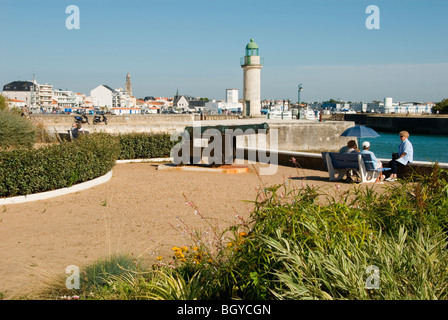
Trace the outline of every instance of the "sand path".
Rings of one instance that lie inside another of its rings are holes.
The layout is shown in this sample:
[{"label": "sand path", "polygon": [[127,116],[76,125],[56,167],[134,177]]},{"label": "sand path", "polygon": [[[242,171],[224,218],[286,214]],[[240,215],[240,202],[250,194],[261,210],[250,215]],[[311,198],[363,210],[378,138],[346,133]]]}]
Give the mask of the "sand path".
[{"label": "sand path", "polygon": [[303,181],[297,178],[306,176],[308,185],[320,186],[329,192],[339,192],[352,188],[354,184],[328,182],[328,174],[322,171],[306,170],[299,171],[295,168],[279,166],[276,175],[258,176],[254,170],[260,165],[250,166],[250,173],[231,174],[202,172],[177,172],[157,170],[158,164],[152,163],[119,164],[114,167],[112,179],[106,183],[87,190],[50,199],[20,204],[5,205],[0,208],[0,293],[7,299],[28,295],[55,275],[64,275],[66,267],[70,265],[84,266],[114,253],[129,253],[142,258],[169,257],[173,246],[189,245],[188,240],[177,229],[181,218],[186,225],[196,228],[207,227],[191,206],[186,204],[186,199],[194,203],[202,214],[213,224],[218,223],[221,229],[238,221],[236,214],[247,218],[253,204],[241,200],[255,201],[258,189],[262,184],[269,185],[290,181],[291,185],[299,186]]}]

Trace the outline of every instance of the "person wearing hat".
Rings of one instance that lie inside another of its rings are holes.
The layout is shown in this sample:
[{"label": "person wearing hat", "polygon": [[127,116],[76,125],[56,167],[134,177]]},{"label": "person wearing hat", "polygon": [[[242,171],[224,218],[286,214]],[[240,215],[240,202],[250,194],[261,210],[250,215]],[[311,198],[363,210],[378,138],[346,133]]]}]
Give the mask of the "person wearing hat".
[{"label": "person wearing hat", "polygon": [[[370,155],[373,162],[373,165],[375,169],[379,169],[383,168],[382,162],[378,160],[378,159],[373,152],[369,150],[370,148],[370,144],[368,141],[364,141],[362,144],[362,148],[363,150],[359,153],[364,154],[368,154]],[[381,183],[383,183],[380,181],[384,180],[384,177],[381,170],[380,173],[380,174],[376,182]]]}]

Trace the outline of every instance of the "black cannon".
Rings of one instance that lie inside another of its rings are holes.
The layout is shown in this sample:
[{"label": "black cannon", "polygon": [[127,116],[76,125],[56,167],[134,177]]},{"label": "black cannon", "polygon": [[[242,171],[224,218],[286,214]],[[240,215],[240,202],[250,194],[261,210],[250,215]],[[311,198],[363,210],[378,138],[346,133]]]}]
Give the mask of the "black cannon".
[{"label": "black cannon", "polygon": [[225,164],[232,164],[236,158],[236,136],[247,135],[262,133],[267,135],[269,131],[269,124],[265,122],[260,124],[230,125],[202,126],[192,126],[186,127],[184,131],[181,135],[182,141],[173,148],[173,152],[174,164],[179,165],[193,164],[195,165],[200,164],[203,157],[207,158],[206,164],[213,167]]}]

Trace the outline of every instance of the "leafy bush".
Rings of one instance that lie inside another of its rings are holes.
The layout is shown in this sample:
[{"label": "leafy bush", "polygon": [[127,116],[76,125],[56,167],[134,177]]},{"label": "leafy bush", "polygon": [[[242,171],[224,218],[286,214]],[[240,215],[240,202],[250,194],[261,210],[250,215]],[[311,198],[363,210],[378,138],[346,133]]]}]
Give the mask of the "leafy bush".
[{"label": "leafy bush", "polygon": [[[317,191],[309,188],[288,191],[284,185],[265,188],[255,204],[251,231],[245,242],[232,253],[217,276],[222,285],[219,291],[221,295],[246,299],[293,298],[371,299],[409,299],[414,298],[431,299],[448,298],[443,292],[448,285],[448,274],[446,270],[448,218],[448,188],[445,171],[439,169],[436,164],[431,175],[417,176],[396,186],[392,186],[384,193],[378,194],[371,188],[358,188],[352,193],[342,194],[339,200],[330,197],[328,204],[324,206],[315,202]],[[377,265],[388,280],[382,291],[373,295],[367,295],[362,280],[367,265]],[[286,288],[284,279],[289,279],[292,285]],[[352,281],[352,286],[349,290],[342,289]]]},{"label": "leafy bush", "polygon": [[31,122],[23,117],[15,113],[4,110],[0,110],[0,148],[17,147],[21,146],[26,147],[30,147],[34,144],[35,140],[35,132],[36,130]]},{"label": "leafy bush", "polygon": [[448,99],[443,99],[443,100],[437,103],[432,109],[432,113],[436,113],[438,112],[442,114],[447,114],[448,112]]},{"label": "leafy bush", "polygon": [[[213,236],[217,242],[228,241],[227,245],[215,246],[220,248],[219,252],[215,252],[209,241],[202,241],[195,236],[193,246],[174,247],[174,263],[162,263],[162,256],[150,271],[116,277],[108,286],[109,292],[101,291],[102,297],[115,297],[118,289],[124,299],[365,299],[448,299],[448,258],[447,221],[448,189],[446,181],[446,172],[435,166],[432,174],[416,178],[391,187],[380,195],[370,187],[358,189],[322,200],[319,190],[311,187],[289,188],[286,183],[261,189],[254,206],[250,222],[243,221]],[[366,287],[369,276],[367,266],[376,266],[379,271],[379,287],[371,289]],[[196,212],[203,218],[196,206],[192,205]],[[205,233],[197,232],[198,236]]]},{"label": "leafy bush", "polygon": [[156,134],[148,133],[132,133],[128,134],[121,134],[119,137],[121,148],[119,159],[139,159],[163,157],[168,157],[172,148],[176,142],[170,140],[170,135],[166,133],[160,133]]},{"label": "leafy bush", "polygon": [[62,188],[93,179],[105,174],[111,170],[115,164],[120,149],[118,139],[103,133],[97,133],[83,136],[73,142],[67,142],[34,150],[21,148],[9,151],[0,152],[0,197],[6,197],[29,194]]},{"label": "leafy bush", "polygon": [[[273,270],[274,278],[270,290],[277,299],[377,299],[394,300],[399,299],[436,300],[448,298],[448,278],[447,273],[448,263],[447,240],[446,235],[439,233],[433,234],[427,230],[420,229],[414,234],[408,234],[402,226],[397,236],[382,234],[366,241],[364,246],[360,247],[353,243],[349,243],[343,247],[336,247],[329,252],[318,249],[310,251],[304,243],[296,242],[280,237],[278,241],[268,237],[264,238],[266,245],[277,260],[281,262],[282,267]],[[367,266],[375,266],[379,272],[377,278],[376,286],[371,286]],[[371,287],[366,289],[367,285]]]},{"label": "leafy bush", "polygon": [[88,266],[81,271],[80,280],[80,288],[85,292],[96,292],[108,288],[109,284],[119,277],[123,276],[127,276],[137,271],[137,265],[132,257],[125,255],[114,255],[106,259],[100,260],[91,265]]}]

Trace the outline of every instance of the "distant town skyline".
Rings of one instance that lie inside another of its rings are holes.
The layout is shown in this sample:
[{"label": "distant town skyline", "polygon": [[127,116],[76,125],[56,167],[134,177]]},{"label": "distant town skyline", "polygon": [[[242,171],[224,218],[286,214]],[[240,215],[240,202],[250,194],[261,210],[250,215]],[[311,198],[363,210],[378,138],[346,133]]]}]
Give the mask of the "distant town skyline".
[{"label": "distant town skyline", "polygon": [[[176,93],[224,100],[227,88],[237,88],[242,99],[243,83],[240,59],[250,38],[255,38],[265,65],[261,73],[261,99],[290,99],[296,103],[298,85],[302,84],[301,100],[308,102],[338,99],[345,101],[370,101],[393,97],[394,101],[440,101],[448,96],[448,44],[445,39],[448,31],[448,20],[444,18],[448,10],[448,2],[444,0],[415,1],[411,0],[324,0],[308,1],[292,0],[266,1],[241,0],[211,1],[202,0],[126,1],[117,0],[65,1],[14,1],[0,0],[0,28],[4,30],[0,47],[0,86],[16,80],[32,80],[33,73],[39,83],[51,83],[55,89],[65,89],[87,94],[101,83],[114,88],[125,88],[127,72],[132,78],[132,89],[134,97],[157,96],[173,97]],[[72,15],[65,10],[70,4],[79,7],[79,29],[68,29],[65,21]],[[366,25],[371,14],[365,11],[370,4],[379,7],[379,29],[369,29]]]}]

